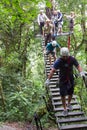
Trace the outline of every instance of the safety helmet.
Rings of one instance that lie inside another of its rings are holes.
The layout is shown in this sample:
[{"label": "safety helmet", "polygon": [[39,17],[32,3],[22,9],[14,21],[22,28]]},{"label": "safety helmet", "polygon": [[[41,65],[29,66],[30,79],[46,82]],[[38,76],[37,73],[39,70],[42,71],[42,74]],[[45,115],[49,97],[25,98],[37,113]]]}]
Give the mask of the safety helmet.
[{"label": "safety helmet", "polygon": [[63,56],[69,56],[69,49],[66,47],[62,47],[60,50],[60,55]]},{"label": "safety helmet", "polygon": [[57,43],[56,41],[52,41],[52,46],[55,47]]}]

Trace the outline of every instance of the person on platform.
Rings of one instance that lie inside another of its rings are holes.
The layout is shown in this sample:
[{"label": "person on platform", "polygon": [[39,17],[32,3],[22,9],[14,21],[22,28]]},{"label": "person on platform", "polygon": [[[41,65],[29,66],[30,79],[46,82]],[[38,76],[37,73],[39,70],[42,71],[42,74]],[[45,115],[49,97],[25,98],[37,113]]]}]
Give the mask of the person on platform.
[{"label": "person on platform", "polygon": [[49,41],[50,43],[51,41],[52,34],[53,32],[52,33],[53,27],[53,23],[52,25],[50,20],[46,20],[45,24],[43,28],[43,35],[45,38],[45,47]]},{"label": "person on platform", "polygon": [[64,15],[69,21],[69,29],[72,33],[73,32],[74,26],[75,14],[72,10],[70,13],[70,15]]},{"label": "person on platform", "polygon": [[58,15],[58,33],[62,33],[63,20],[63,15],[61,11],[60,13],[60,10],[57,11]]},{"label": "person on platform", "polygon": [[42,29],[44,26],[46,20],[50,20],[49,19],[43,11],[44,10],[40,10],[40,13],[38,15],[38,19],[37,17],[38,24],[40,28],[40,34],[43,34],[43,30]]}]

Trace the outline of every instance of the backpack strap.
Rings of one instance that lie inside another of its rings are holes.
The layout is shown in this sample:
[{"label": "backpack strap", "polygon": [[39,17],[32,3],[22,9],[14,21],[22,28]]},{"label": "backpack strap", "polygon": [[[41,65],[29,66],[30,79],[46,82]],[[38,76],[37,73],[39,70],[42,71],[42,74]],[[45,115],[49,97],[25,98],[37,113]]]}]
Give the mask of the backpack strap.
[{"label": "backpack strap", "polygon": [[67,74],[66,81],[69,81],[69,74],[70,68],[69,70],[70,66],[70,56],[67,60],[68,66],[67,70]]}]

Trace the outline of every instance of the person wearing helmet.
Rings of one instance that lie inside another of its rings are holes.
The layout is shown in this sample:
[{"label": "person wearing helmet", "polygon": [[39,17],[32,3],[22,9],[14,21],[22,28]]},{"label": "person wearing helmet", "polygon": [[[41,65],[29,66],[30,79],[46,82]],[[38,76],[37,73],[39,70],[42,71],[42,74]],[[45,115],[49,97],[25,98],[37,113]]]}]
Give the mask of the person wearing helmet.
[{"label": "person wearing helmet", "polygon": [[50,67],[52,65],[51,60],[51,56],[55,57],[54,58],[54,62],[56,59],[56,52],[55,48],[61,48],[59,44],[59,42],[58,44],[55,40],[51,41],[53,42],[47,43],[46,48],[46,54],[50,56],[49,57]]},{"label": "person wearing helmet", "polygon": [[60,56],[63,57],[65,56],[67,58],[69,55],[69,49],[65,47],[61,48],[60,52]]},{"label": "person wearing helmet", "polygon": [[[62,47],[60,50],[60,58],[59,58],[55,61],[48,77],[48,78],[45,83],[46,86],[49,86],[50,82],[50,80],[52,77],[54,73],[58,68],[59,70],[59,85],[61,98],[64,110],[63,113],[64,116],[67,116],[68,114],[68,112],[67,107],[70,111],[71,110],[73,109],[71,104],[71,100],[73,95],[74,89],[74,83],[73,70],[73,66],[75,66],[80,73],[81,76],[84,76],[85,75],[84,72],[83,72],[81,67],[76,59],[72,56],[71,57],[69,51],[67,47]],[[66,106],[66,104],[66,95],[68,95],[68,101]]]}]

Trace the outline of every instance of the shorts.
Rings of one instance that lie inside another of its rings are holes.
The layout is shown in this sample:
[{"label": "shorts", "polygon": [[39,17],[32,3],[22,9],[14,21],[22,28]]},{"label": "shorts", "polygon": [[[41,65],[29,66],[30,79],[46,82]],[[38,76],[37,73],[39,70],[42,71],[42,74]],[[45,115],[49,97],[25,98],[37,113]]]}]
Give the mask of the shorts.
[{"label": "shorts", "polygon": [[55,28],[56,27],[58,27],[58,21],[54,21]]},{"label": "shorts", "polygon": [[62,22],[58,22],[58,28],[62,28]]},{"label": "shorts", "polygon": [[46,53],[46,55],[52,54],[51,55],[55,56],[55,51],[51,51],[47,50]]},{"label": "shorts", "polygon": [[60,94],[61,96],[72,95],[74,91],[74,83],[71,84],[70,82],[65,82],[67,83],[59,83],[60,90]]}]

